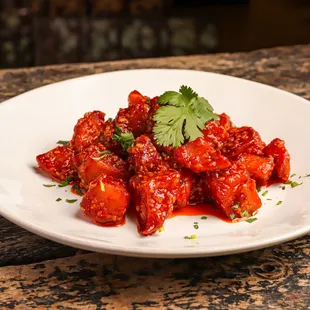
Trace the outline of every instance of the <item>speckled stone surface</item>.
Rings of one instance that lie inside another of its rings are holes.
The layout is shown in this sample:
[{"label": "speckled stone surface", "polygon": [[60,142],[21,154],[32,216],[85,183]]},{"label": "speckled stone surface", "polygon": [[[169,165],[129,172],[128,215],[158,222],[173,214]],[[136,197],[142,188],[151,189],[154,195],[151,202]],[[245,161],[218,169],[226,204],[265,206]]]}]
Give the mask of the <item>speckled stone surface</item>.
[{"label": "speckled stone surface", "polygon": [[[60,245],[29,233],[0,217],[0,309],[186,309],[310,309],[310,235],[278,246],[258,251],[225,257],[211,258],[169,260],[130,258],[91,253]],[[261,50],[248,53],[224,54],[170,58],[151,59],[102,63],[54,66],[38,68],[0,71],[0,102],[31,89],[54,82],[90,74],[117,70],[141,68],[182,68],[216,72],[232,75],[272,85],[310,99],[310,45]]]}]

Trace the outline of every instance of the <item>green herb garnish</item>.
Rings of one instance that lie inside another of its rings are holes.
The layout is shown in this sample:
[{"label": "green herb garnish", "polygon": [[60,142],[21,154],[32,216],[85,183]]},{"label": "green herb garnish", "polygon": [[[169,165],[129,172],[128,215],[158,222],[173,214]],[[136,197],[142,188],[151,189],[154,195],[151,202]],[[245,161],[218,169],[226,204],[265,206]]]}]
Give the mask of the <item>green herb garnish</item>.
[{"label": "green herb garnish", "polygon": [[285,190],[285,186],[282,186],[281,189],[284,190]]},{"label": "green herb garnish", "polygon": [[234,213],[232,213],[228,216],[230,216],[231,220],[234,220],[236,216]]},{"label": "green herb garnish", "polygon": [[246,222],[251,223],[252,223],[258,219],[256,218],[248,218],[246,221]]},{"label": "green herb garnish", "polygon": [[72,188],[73,188],[73,191],[74,189],[77,194],[82,196],[83,194],[83,193],[80,187],[76,184],[74,184]]},{"label": "green herb garnish", "polygon": [[304,183],[300,183],[293,181],[294,182],[290,182],[292,183],[290,184],[292,188],[302,185]]},{"label": "green herb garnish", "polygon": [[48,188],[57,186],[54,184],[43,184],[43,186]]},{"label": "green herb garnish", "polygon": [[273,200],[271,198],[267,198],[268,202],[269,201]]},{"label": "green herb garnish", "polygon": [[69,141],[61,140],[57,141],[57,145],[58,144],[65,146],[69,143]]},{"label": "green herb garnish", "polygon": [[160,233],[164,231],[164,227],[163,226],[159,228],[158,231]]},{"label": "green herb garnish", "polygon": [[121,129],[122,128],[120,128],[116,126],[115,128],[115,132],[116,134],[112,136],[112,139],[120,143],[124,150],[126,150],[131,146],[134,144],[134,136],[132,132],[123,133]]},{"label": "green herb garnish", "polygon": [[249,217],[249,214],[247,210],[246,210],[241,213],[241,217]]},{"label": "green herb garnish", "polygon": [[206,220],[207,218],[207,216],[202,216],[201,218],[202,220]]},{"label": "green herb garnish", "polygon": [[256,188],[257,192],[260,192],[261,190],[261,189],[258,185]]},{"label": "green herb garnish", "polygon": [[282,203],[282,201],[278,201],[276,205],[281,205]]},{"label": "green herb garnish", "polygon": [[184,239],[196,239],[197,237],[197,236],[193,234],[194,235],[186,236],[185,235]]},{"label": "green herb garnish", "polygon": [[74,179],[73,177],[68,177],[66,178],[58,184],[58,187],[64,187],[69,185]]},{"label": "green herb garnish", "polygon": [[195,224],[193,225],[194,229],[199,229],[199,225],[197,224]]},{"label": "green herb garnish", "polygon": [[303,177],[310,177],[310,174],[307,174]]},{"label": "green herb garnish", "polygon": [[68,203],[73,203],[77,201],[77,199],[66,199],[65,201]]},{"label": "green herb garnish", "polygon": [[268,189],[266,192],[265,190],[262,194],[262,196],[266,196],[268,193]]},{"label": "green herb garnish", "polygon": [[114,119],[110,117],[110,119],[109,117],[107,121],[110,122]]},{"label": "green herb garnish", "polygon": [[185,86],[181,86],[179,92],[171,91],[167,91],[159,97],[158,102],[161,106],[155,113],[154,118],[155,124],[153,131],[155,134],[154,138],[159,145],[177,147],[183,144],[185,140],[192,141],[199,137],[204,136],[201,130],[205,128],[205,124],[209,121],[220,117],[213,113],[213,109],[206,99],[197,95],[190,87]]},{"label": "green herb garnish", "polygon": [[284,184],[290,185],[292,188],[302,185],[304,183],[297,183],[299,182],[288,180],[290,181],[286,181]]},{"label": "green herb garnish", "polygon": [[59,202],[63,199],[60,198],[57,198],[56,201]]},{"label": "green herb garnish", "polygon": [[296,173],[294,173],[289,177],[292,178],[297,175],[296,174]]},{"label": "green herb garnish", "polygon": [[101,156],[97,157],[92,157],[93,160],[98,161],[112,154],[112,152],[108,150],[103,150],[105,151],[98,151],[98,154]]}]

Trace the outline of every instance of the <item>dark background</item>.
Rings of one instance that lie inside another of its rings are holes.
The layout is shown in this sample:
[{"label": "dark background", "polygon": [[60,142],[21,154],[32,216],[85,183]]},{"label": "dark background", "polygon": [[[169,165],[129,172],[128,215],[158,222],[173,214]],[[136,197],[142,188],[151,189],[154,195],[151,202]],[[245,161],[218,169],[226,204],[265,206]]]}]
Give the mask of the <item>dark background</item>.
[{"label": "dark background", "polygon": [[246,51],[274,46],[310,43],[310,0],[116,0],[0,0],[0,67],[6,68],[77,62],[91,62],[122,59],[225,52]]}]

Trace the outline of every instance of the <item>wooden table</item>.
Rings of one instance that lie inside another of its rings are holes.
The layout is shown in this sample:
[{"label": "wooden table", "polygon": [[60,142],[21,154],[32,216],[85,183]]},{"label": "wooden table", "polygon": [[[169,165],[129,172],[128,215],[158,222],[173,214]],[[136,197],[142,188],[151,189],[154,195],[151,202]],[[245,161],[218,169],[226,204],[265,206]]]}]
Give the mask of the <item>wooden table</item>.
[{"label": "wooden table", "polygon": [[[244,254],[213,258],[163,260],[153,259],[130,258],[86,252],[58,244],[39,237],[22,229],[0,217],[0,309],[7,309],[150,309],[310,309],[310,291],[309,236],[277,246]],[[217,72],[249,79],[276,86],[304,97],[310,100],[310,45],[261,50],[248,53],[225,54],[113,62],[90,64],[51,66],[40,68],[0,71],[0,102],[28,90],[54,82],[83,75],[116,70],[139,68],[183,68]]]}]

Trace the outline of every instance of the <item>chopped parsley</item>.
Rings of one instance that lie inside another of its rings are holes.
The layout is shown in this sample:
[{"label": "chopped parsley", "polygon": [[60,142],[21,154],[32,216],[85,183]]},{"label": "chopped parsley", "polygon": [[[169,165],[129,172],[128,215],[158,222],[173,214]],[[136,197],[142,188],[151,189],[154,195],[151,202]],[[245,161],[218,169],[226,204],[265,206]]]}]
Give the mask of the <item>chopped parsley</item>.
[{"label": "chopped parsley", "polygon": [[155,139],[158,144],[164,146],[170,146],[177,147],[181,145],[186,141],[192,141],[199,137],[203,137],[202,129],[204,129],[206,123],[214,119],[218,119],[217,115],[213,113],[213,108],[205,98],[201,97],[189,87],[185,86],[181,86],[179,92],[173,91],[167,91],[158,98],[158,102],[161,106],[157,110],[153,118],[155,125],[153,129]]},{"label": "chopped parsley", "polygon": [[66,178],[58,184],[58,187],[64,187],[69,185],[74,179],[73,177],[68,177]]},{"label": "chopped parsley", "polygon": [[269,201],[273,200],[271,198],[267,198],[268,202]]},{"label": "chopped parsley", "polygon": [[285,186],[282,186],[281,189],[284,190],[286,189]]},{"label": "chopped parsley", "polygon": [[289,177],[292,178],[297,175],[296,174],[296,173],[294,173]]},{"label": "chopped parsley", "polygon": [[68,203],[73,203],[77,201],[77,199],[66,199],[65,201]]},{"label": "chopped parsley", "polygon": [[281,205],[282,203],[282,201],[278,201],[276,205]]},{"label": "chopped parsley", "polygon": [[197,222],[195,222],[197,223],[193,225],[194,229],[199,229],[199,226]]},{"label": "chopped parsley", "polygon": [[257,192],[260,192],[261,190],[261,189],[258,185],[256,188]]},{"label": "chopped parsley", "polygon": [[158,231],[160,233],[164,231],[164,227],[163,226],[159,228]]},{"label": "chopped parsley", "polygon": [[196,239],[197,237],[194,233],[193,235],[183,237],[185,238],[183,239]]},{"label": "chopped parsley", "polygon": [[234,220],[236,216],[234,213],[231,213],[230,216],[231,220]]},{"label": "chopped parsley", "polygon": [[57,186],[54,184],[43,184],[43,186],[48,188]]},{"label": "chopped parsley", "polygon": [[202,216],[201,218],[202,220],[206,220],[207,218],[207,216]]},{"label": "chopped parsley", "polygon": [[63,200],[60,198],[58,198],[57,197],[56,202],[59,202]]},{"label": "chopped parsley", "polygon": [[112,136],[112,139],[120,143],[124,150],[126,150],[131,146],[134,144],[134,136],[132,132],[123,133],[121,129],[122,128],[120,128],[116,126],[115,129],[115,135]]},{"label": "chopped parsley", "polygon": [[105,151],[98,151],[98,154],[101,156],[97,157],[92,157],[93,160],[98,161],[112,154],[112,152],[108,150],[103,150]]},{"label": "chopped parsley", "polygon": [[74,189],[77,194],[82,196],[83,194],[83,193],[80,187],[76,184],[74,184],[72,188],[73,188],[73,191]]},{"label": "chopped parsley", "polygon": [[57,145],[58,144],[65,146],[69,143],[69,141],[61,140],[57,141]]},{"label": "chopped parsley", "polygon": [[241,213],[241,217],[249,217],[249,214],[247,210],[246,210]]},{"label": "chopped parsley", "polygon": [[268,193],[268,189],[266,192],[265,190],[262,194],[262,196],[266,196]]},{"label": "chopped parsley", "polygon": [[246,221],[246,222],[251,223],[252,223],[258,219],[256,218],[248,218]]}]

